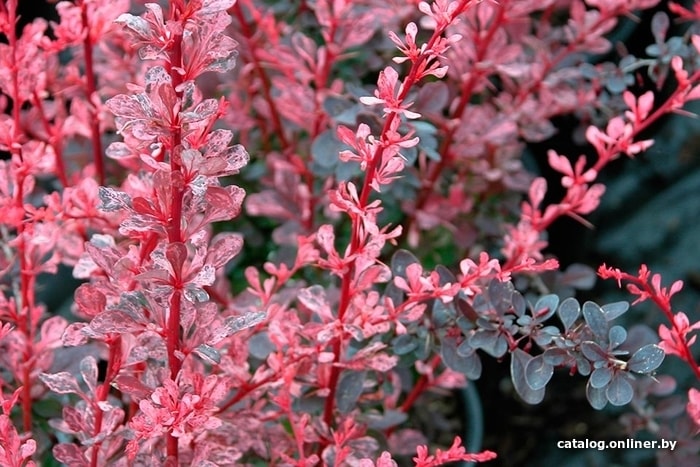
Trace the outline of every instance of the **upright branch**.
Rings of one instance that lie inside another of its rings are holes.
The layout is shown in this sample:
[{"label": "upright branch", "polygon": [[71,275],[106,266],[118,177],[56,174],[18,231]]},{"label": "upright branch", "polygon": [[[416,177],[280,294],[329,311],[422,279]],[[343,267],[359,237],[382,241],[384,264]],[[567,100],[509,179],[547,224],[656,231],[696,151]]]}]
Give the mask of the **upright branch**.
[{"label": "upright branch", "polygon": [[97,93],[96,75],[93,63],[93,42],[95,39],[91,33],[90,20],[88,13],[89,8],[89,4],[88,0],[80,0],[80,10],[82,26],[84,30],[83,37],[83,48],[85,67],[86,89],[86,95],[90,117],[90,125],[92,154],[97,174],[99,185],[105,185],[105,172],[102,148],[100,125],[98,115],[98,103],[99,97]]},{"label": "upright branch", "polygon": [[[357,291],[359,276],[368,265],[364,260],[360,267],[356,259],[364,248],[368,247],[376,235],[384,239],[390,239],[401,233],[399,228],[388,234],[384,234],[385,228],[379,232],[374,222],[381,201],[369,202],[371,191],[380,192],[381,186],[389,184],[403,168],[403,160],[399,150],[417,145],[418,139],[398,134],[401,117],[415,118],[420,115],[409,110],[411,103],[405,101],[413,86],[427,76],[443,77],[447,69],[439,66],[437,59],[458,37],[443,37],[445,30],[472,4],[471,0],[450,1],[439,1],[432,4],[422,2],[418,8],[433,21],[434,30],[429,40],[418,48],[416,42],[417,27],[413,22],[407,26],[405,44],[396,37],[392,37],[407,58],[401,57],[397,62],[410,61],[410,67],[406,78],[400,82],[398,72],[390,66],[381,71],[375,96],[361,98],[361,102],[368,105],[383,105],[385,120],[380,134],[376,139],[369,135],[369,128],[365,125],[360,125],[353,140],[348,130],[339,129],[339,138],[356,150],[341,155],[342,160],[358,160],[365,173],[363,185],[359,194],[353,184],[341,184],[337,196],[332,196],[332,200],[339,210],[346,211],[350,215],[352,228],[350,243],[346,256],[345,271],[342,276],[337,320],[342,323],[353,296]],[[326,399],[323,420],[331,427],[334,418],[335,396],[341,372],[338,363],[342,361],[346,343],[345,335],[340,335],[333,341],[333,352],[335,363],[332,367],[328,385],[330,392]],[[321,444],[319,452],[324,449]]]}]

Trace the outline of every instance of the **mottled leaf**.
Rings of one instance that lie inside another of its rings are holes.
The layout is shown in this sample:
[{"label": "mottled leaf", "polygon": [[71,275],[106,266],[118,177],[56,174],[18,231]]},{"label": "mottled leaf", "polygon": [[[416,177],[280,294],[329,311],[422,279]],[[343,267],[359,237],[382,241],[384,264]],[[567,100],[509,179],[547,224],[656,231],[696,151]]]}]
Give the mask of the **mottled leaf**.
[{"label": "mottled leaf", "polygon": [[94,392],[97,385],[98,371],[96,359],[92,356],[85,356],[80,362],[80,372],[84,382],[85,382],[88,387],[90,392]]},{"label": "mottled leaf", "polygon": [[76,444],[61,443],[53,447],[52,452],[55,459],[65,465],[73,467],[87,467],[90,465],[83,451]]},{"label": "mottled leaf", "polygon": [[219,364],[221,361],[221,356],[218,350],[206,344],[201,344],[192,351],[206,362],[212,364]]},{"label": "mottled leaf", "polygon": [[665,354],[663,350],[657,345],[653,344],[649,344],[636,351],[627,363],[628,369],[633,372],[646,374],[652,372],[658,368],[664,360]]},{"label": "mottled leaf", "polygon": [[227,318],[225,322],[225,327],[228,335],[232,335],[236,333],[259,324],[266,318],[267,314],[264,312],[250,312],[240,316]]},{"label": "mottled leaf", "polygon": [[38,376],[44,384],[52,391],[59,394],[69,394],[73,393],[77,394],[81,392],[76,379],[74,376],[67,372],[58,372],[60,373],[52,374],[42,373]]},{"label": "mottled leaf", "polygon": [[102,186],[98,188],[98,193],[101,203],[97,208],[106,212],[112,212],[127,209],[131,206],[131,198],[124,192],[112,188],[102,187]]},{"label": "mottled leaf", "polygon": [[148,22],[144,19],[138,16],[126,13],[122,13],[114,22],[118,24],[122,24],[134,32],[143,39],[147,38],[150,34],[150,26]]}]

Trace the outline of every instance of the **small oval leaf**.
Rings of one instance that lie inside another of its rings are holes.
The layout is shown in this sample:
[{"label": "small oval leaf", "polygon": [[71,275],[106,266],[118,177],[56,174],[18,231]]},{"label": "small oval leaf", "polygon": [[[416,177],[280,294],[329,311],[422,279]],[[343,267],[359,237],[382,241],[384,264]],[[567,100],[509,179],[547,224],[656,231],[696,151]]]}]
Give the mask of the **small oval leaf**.
[{"label": "small oval leaf", "polygon": [[541,402],[544,398],[545,392],[545,388],[533,389],[528,385],[525,374],[525,369],[532,358],[529,354],[520,349],[516,349],[511,356],[511,377],[515,389],[518,394],[525,402],[533,405]]},{"label": "small oval leaf", "polygon": [[605,389],[598,389],[591,386],[590,379],[586,387],[586,396],[590,404],[594,409],[598,410],[602,410],[606,406],[608,401]]},{"label": "small oval leaf", "polygon": [[608,326],[606,316],[602,309],[595,303],[590,301],[586,301],[583,306],[583,315],[586,322],[593,333],[602,341],[607,340]]},{"label": "small oval leaf", "polygon": [[622,344],[626,340],[627,336],[627,331],[621,326],[615,326],[612,327],[609,331],[609,340],[610,348],[615,348]]},{"label": "small oval leaf", "polygon": [[591,386],[594,388],[599,389],[603,388],[608,385],[612,378],[612,373],[611,368],[605,367],[595,369],[591,374],[589,381]]},{"label": "small oval leaf", "polygon": [[366,371],[346,371],[341,376],[337,386],[336,399],[336,403],[339,411],[344,414],[348,413],[354,408],[359,397],[362,394],[366,377]]},{"label": "small oval leaf", "polygon": [[578,318],[580,314],[580,306],[578,301],[575,298],[571,297],[564,300],[561,304],[557,312],[559,317],[563,324],[566,331],[568,331]]},{"label": "small oval leaf", "polygon": [[612,379],[612,380],[605,390],[606,397],[611,404],[617,406],[627,405],[632,400],[634,392],[632,386],[623,373],[617,373]]},{"label": "small oval leaf", "polygon": [[625,313],[629,308],[629,303],[625,301],[620,301],[603,305],[601,308],[605,315],[607,321],[611,321],[615,319]]},{"label": "small oval leaf", "polygon": [[638,349],[627,363],[628,369],[633,372],[646,374],[652,372],[658,368],[664,360],[665,354],[663,350],[656,344],[650,344]]},{"label": "small oval leaf", "polygon": [[543,355],[538,355],[528,362],[525,369],[525,377],[528,385],[531,389],[536,390],[544,388],[551,378],[554,370],[553,366],[546,361]]},{"label": "small oval leaf", "polygon": [[559,304],[559,297],[555,294],[551,294],[540,297],[533,307],[533,316],[540,322],[544,321],[553,315],[557,309],[557,307]]}]

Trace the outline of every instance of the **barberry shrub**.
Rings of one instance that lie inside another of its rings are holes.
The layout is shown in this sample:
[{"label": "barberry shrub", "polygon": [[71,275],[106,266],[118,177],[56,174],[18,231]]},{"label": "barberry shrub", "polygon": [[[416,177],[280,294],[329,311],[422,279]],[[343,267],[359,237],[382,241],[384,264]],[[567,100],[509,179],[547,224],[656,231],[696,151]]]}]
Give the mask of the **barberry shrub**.
[{"label": "barberry shrub", "polygon": [[[578,302],[573,292],[593,286],[594,272],[581,265],[564,269],[546,252],[548,227],[565,215],[583,223],[605,198],[599,173],[622,154],[633,158],[654,144],[639,135],[663,116],[700,97],[700,35],[667,38],[669,16],[658,12],[652,23],[653,43],[644,59],[625,54],[615,63],[595,58],[610,52],[620,19],[657,6],[658,0],[611,1],[437,0],[433,2],[370,0],[259,2],[252,0],[176,0],[158,3],[92,0],[58,1],[56,22],[38,19],[21,26],[17,0],[0,2],[0,149],[6,156],[0,163],[0,287],[0,465],[11,467],[57,462],[70,466],[397,465],[396,456],[410,452],[415,465],[427,467],[455,461],[489,461],[496,452],[467,453],[458,436],[450,446],[430,448],[428,439],[405,423],[421,393],[459,388],[480,377],[484,357],[508,362],[514,389],[524,402],[537,405],[557,367],[584,377],[587,397],[593,408],[630,405],[624,420],[629,429],[685,441],[672,462],[697,464],[700,394],[694,387],[668,410],[653,411],[653,397],[673,393],[673,381],[656,373],[667,354],[681,358],[700,382],[700,368],[692,350],[700,324],[670,305],[682,282],[667,288],[643,266],[637,277],[603,265],[598,275],[625,283],[638,302],[652,300],[667,319],[655,340],[630,339],[621,319],[629,304]],[[593,157],[570,158],[551,149],[544,162],[560,175],[563,198],[545,202],[548,181],[525,169],[525,144],[544,141],[557,131],[553,118],[572,114],[582,123],[578,135],[593,147]],[[42,288],[65,283],[64,270],[81,281],[65,308],[48,306]],[[697,23],[700,11],[672,3],[672,13]],[[637,81],[655,84],[667,93],[633,92]]]}]

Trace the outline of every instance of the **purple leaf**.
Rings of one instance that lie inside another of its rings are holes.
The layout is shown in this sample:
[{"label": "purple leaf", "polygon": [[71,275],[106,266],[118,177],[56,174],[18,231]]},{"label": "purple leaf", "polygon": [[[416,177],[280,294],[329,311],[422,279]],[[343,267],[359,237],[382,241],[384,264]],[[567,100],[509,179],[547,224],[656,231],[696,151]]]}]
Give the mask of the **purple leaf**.
[{"label": "purple leaf", "polygon": [[623,327],[619,326],[613,326],[609,331],[609,342],[610,348],[616,348],[626,340],[627,336],[627,331]]},{"label": "purple leaf", "polygon": [[598,410],[602,410],[607,404],[608,400],[605,389],[594,388],[591,384],[589,379],[586,388],[586,395],[589,402],[594,409]]},{"label": "purple leaf", "polygon": [[664,360],[665,354],[663,350],[657,345],[653,344],[649,344],[639,349],[627,363],[628,369],[633,372],[646,374],[652,372],[658,368]]},{"label": "purple leaf", "polygon": [[511,363],[510,367],[511,373],[511,378],[515,389],[518,394],[526,403],[533,404],[539,404],[544,398],[545,392],[545,388],[534,389],[529,386],[525,374],[525,369],[533,357],[532,357],[521,349],[517,348],[511,355]]},{"label": "purple leaf", "polygon": [[559,297],[554,294],[550,294],[541,297],[538,299],[533,308],[533,316],[540,322],[545,321],[555,313],[558,305],[559,305]]},{"label": "purple leaf", "polygon": [[417,258],[410,252],[406,250],[400,249],[392,256],[391,261],[391,270],[394,275],[402,277],[407,279],[406,272],[406,268],[410,265],[419,262]]},{"label": "purple leaf", "polygon": [[595,342],[591,341],[585,341],[581,343],[581,350],[583,354],[586,358],[592,362],[606,361],[608,358],[608,354],[600,345]]},{"label": "purple leaf", "polygon": [[457,353],[456,341],[452,338],[444,338],[440,350],[443,361],[447,367],[465,375],[468,379],[475,380],[480,377],[482,369],[482,365],[479,357],[477,353],[473,352],[466,356],[463,356]]},{"label": "purple leaf", "polygon": [[615,319],[625,313],[629,308],[629,303],[625,301],[620,301],[603,305],[601,308],[605,315],[606,321],[611,321]]},{"label": "purple leaf", "polygon": [[571,297],[563,301],[559,307],[557,311],[559,318],[564,326],[564,330],[567,332],[576,321],[581,313],[581,307],[576,299]]},{"label": "purple leaf", "polygon": [[599,389],[603,388],[608,385],[612,378],[612,370],[607,367],[602,367],[594,370],[591,374],[589,379],[590,385],[594,388]]},{"label": "purple leaf", "polygon": [[502,282],[493,278],[487,286],[487,291],[489,300],[494,309],[501,315],[503,315],[511,308],[512,304],[511,297],[513,293],[513,285],[509,282]]},{"label": "purple leaf", "polygon": [[561,282],[565,285],[581,290],[590,290],[595,284],[597,276],[595,270],[586,265],[576,263],[569,266],[561,277]]},{"label": "purple leaf", "polygon": [[366,371],[350,371],[346,370],[342,374],[338,383],[336,395],[336,404],[339,410],[342,414],[346,414],[353,410],[360,395],[362,394],[366,377]]},{"label": "purple leaf", "polygon": [[583,304],[583,316],[590,329],[601,342],[607,340],[608,328],[606,317],[603,311],[595,302],[588,301]]},{"label": "purple leaf", "polygon": [[633,398],[634,392],[632,386],[625,376],[625,373],[617,373],[612,379],[605,390],[605,395],[610,403],[615,406],[620,406],[628,404]]},{"label": "purple leaf", "polygon": [[554,367],[546,361],[542,355],[538,355],[530,360],[525,367],[525,378],[529,387],[534,390],[543,389],[550,380],[553,374]]},{"label": "purple leaf", "polygon": [[52,374],[42,373],[38,376],[50,390],[58,394],[70,394],[72,393],[77,394],[82,393],[74,376],[67,372],[58,372],[60,373]]}]

